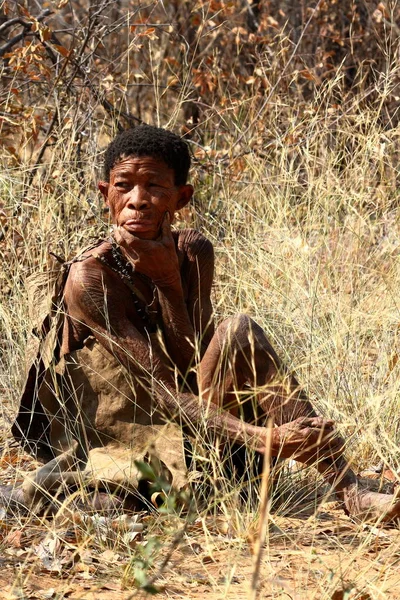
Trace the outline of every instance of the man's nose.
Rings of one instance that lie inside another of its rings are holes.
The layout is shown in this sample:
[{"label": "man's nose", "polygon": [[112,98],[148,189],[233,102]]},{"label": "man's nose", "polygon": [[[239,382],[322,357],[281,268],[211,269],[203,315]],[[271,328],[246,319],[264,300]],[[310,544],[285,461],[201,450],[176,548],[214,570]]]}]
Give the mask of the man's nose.
[{"label": "man's nose", "polygon": [[138,210],[142,210],[146,208],[150,205],[150,196],[148,192],[144,188],[140,186],[134,186],[130,192],[128,201],[127,206],[132,209]]}]

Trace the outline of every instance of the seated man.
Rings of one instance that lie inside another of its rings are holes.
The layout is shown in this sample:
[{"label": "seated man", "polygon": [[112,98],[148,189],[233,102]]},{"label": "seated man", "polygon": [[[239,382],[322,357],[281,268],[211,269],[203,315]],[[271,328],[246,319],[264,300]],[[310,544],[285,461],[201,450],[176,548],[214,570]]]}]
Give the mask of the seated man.
[{"label": "seated man", "polygon": [[[227,441],[270,456],[292,457],[316,468],[335,487],[349,513],[357,516],[368,512],[387,521],[400,515],[400,502],[393,496],[362,491],[352,470],[342,456],[343,442],[335,432],[333,422],[319,417],[294,378],[281,363],[262,329],[245,314],[225,320],[214,330],[210,297],[213,278],[214,260],[212,244],[196,230],[170,230],[176,212],[190,201],[194,189],[187,182],[190,158],[186,143],[170,131],[143,125],[119,134],[105,152],[104,181],[98,183],[114,224],[113,236],[94,245],[66,265],[54,294],[53,312],[43,322],[42,332],[47,333],[28,378],[13,434],[46,463],[14,493],[21,502],[32,506],[39,492],[50,495],[63,484],[76,486],[89,481],[107,483],[108,487],[134,489],[139,480],[135,462],[150,452],[166,466],[175,486],[184,485],[184,441],[199,430],[206,439],[223,444]],[[267,423],[275,423],[269,431]]]}]

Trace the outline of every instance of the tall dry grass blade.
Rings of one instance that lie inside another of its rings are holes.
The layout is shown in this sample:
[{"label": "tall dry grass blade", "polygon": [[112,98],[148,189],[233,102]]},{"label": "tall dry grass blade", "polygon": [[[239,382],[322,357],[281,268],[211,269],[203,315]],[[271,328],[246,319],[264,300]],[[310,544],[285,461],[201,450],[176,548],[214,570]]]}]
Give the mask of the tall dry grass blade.
[{"label": "tall dry grass blade", "polygon": [[266,447],[264,457],[261,488],[261,494],[260,511],[258,533],[255,543],[254,552],[254,564],[251,581],[249,595],[249,600],[256,600],[257,596],[257,588],[259,580],[263,550],[267,532],[270,503],[269,493],[270,481],[270,465],[271,453],[272,433],[273,423],[269,418],[266,427],[267,432],[266,439]]}]

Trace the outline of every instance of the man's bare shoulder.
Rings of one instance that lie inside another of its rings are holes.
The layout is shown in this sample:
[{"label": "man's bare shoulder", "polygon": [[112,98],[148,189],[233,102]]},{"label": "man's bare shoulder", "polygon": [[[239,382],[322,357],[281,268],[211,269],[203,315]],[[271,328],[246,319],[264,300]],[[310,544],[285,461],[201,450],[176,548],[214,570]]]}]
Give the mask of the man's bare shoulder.
[{"label": "man's bare shoulder", "polygon": [[96,246],[84,251],[73,260],[70,269],[66,285],[65,292],[67,297],[71,294],[78,295],[82,292],[89,293],[93,292],[100,288],[104,291],[104,285],[111,284],[110,289],[120,288],[124,289],[121,279],[106,265],[112,261],[111,243],[107,241],[102,241]]},{"label": "man's bare shoulder", "polygon": [[173,231],[173,236],[177,245],[178,252],[183,254],[190,262],[195,261],[202,257],[203,257],[207,260],[214,260],[214,250],[212,242],[208,239],[200,232],[194,229],[184,229],[182,230]]}]

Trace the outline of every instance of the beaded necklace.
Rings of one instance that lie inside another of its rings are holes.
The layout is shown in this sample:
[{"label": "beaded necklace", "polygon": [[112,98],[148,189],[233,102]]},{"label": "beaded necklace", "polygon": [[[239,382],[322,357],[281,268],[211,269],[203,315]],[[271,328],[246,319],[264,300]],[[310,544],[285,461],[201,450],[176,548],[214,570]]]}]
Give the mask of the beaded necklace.
[{"label": "beaded necklace", "polygon": [[[113,266],[107,261],[103,255],[97,255],[96,258],[105,265],[118,274],[129,288],[131,293],[136,312],[141,319],[148,333],[154,333],[157,329],[157,314],[158,316],[157,306],[152,309],[157,297],[157,288],[148,277],[135,271],[134,265],[125,258],[120,248],[112,237],[108,240],[111,245],[111,251],[113,259],[117,268]],[[147,303],[144,297],[137,288],[134,281],[134,275],[142,280],[153,289],[153,298],[150,304]]]}]

